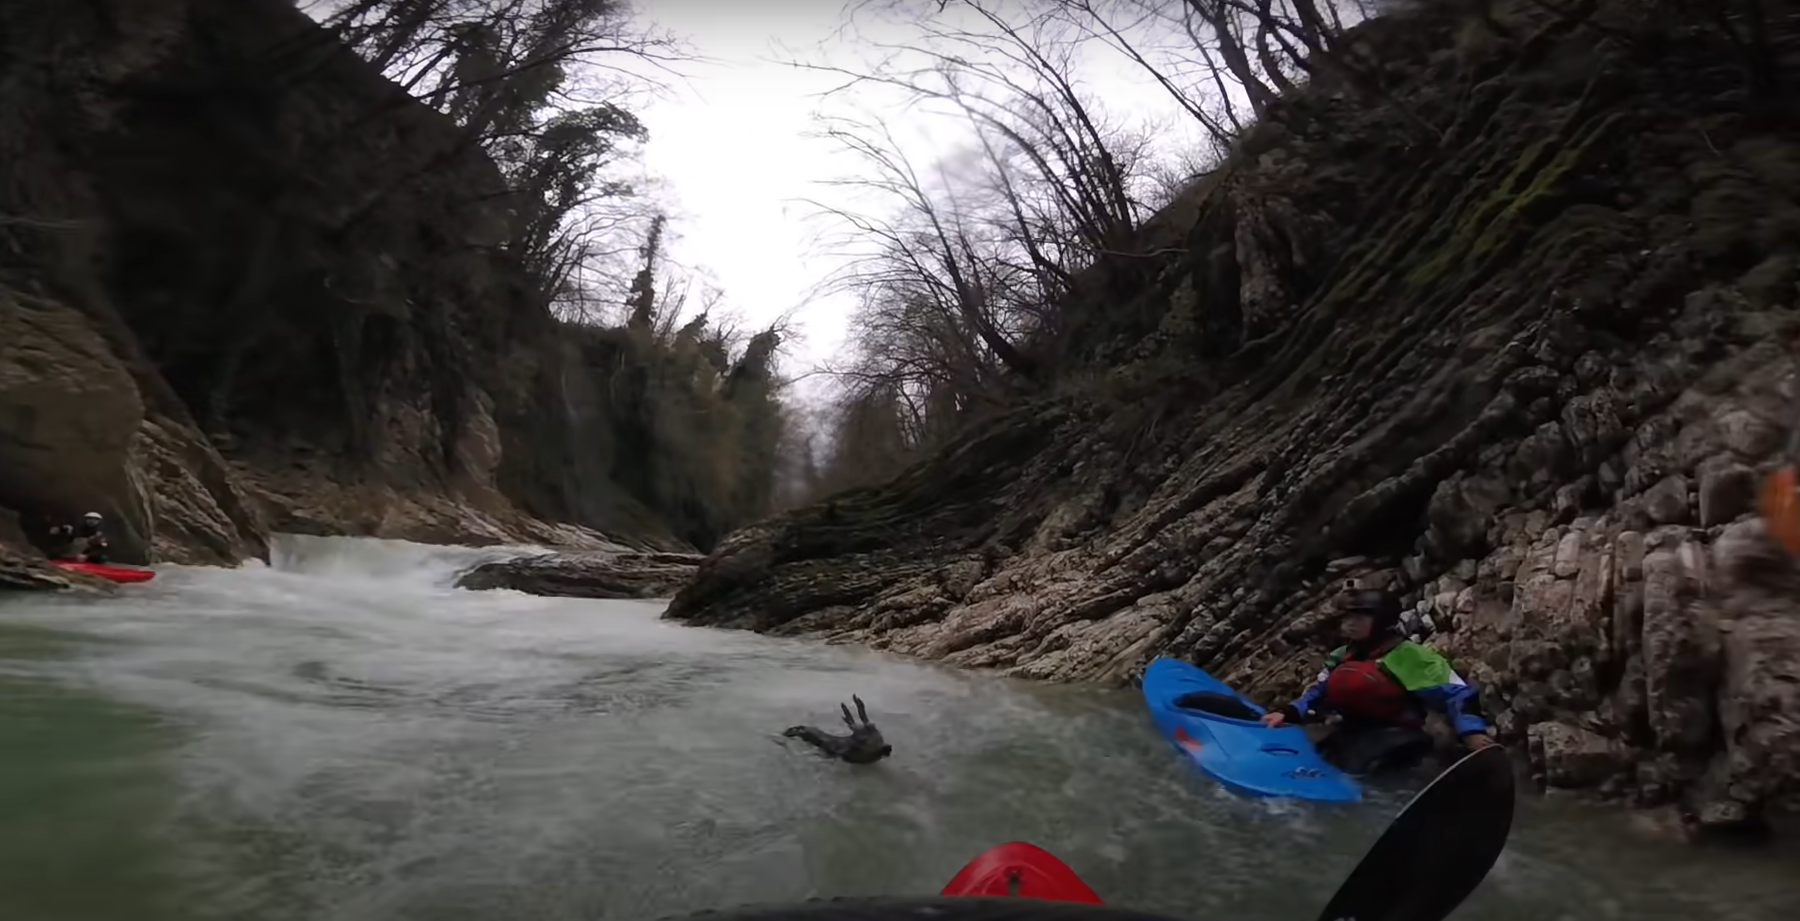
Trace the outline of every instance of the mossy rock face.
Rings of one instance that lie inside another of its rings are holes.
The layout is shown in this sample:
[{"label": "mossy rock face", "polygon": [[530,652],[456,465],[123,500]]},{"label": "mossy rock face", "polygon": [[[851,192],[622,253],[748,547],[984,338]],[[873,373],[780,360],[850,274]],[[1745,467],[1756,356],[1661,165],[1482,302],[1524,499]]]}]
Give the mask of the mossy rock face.
[{"label": "mossy rock face", "polygon": [[[1627,57],[1593,31],[1525,16],[1515,40],[1439,55],[1462,22],[1415,30],[1429,10],[1359,29],[1359,40],[1388,65],[1382,88],[1405,113],[1353,98],[1292,100],[1305,117],[1257,133],[1197,203],[1186,242],[1115,303],[1071,303],[1071,327],[1117,337],[1071,350],[1108,361],[1064,367],[1053,399],[999,413],[889,482],[790,513],[730,540],[676,599],[669,616],[696,622],[811,634],[1038,679],[1116,681],[1142,656],[1178,655],[1275,701],[1316,675],[1336,590],[1345,580],[1393,586],[1407,604],[1407,629],[1445,650],[1485,690],[1499,733],[1516,743],[1572,714],[1654,768],[1597,781],[1607,792],[1659,801],[1686,794],[1709,763],[1739,765],[1745,791],[1778,787],[1771,765],[1798,757],[1786,703],[1749,717],[1718,696],[1717,615],[1727,598],[1754,598],[1800,623],[1800,602],[1732,573],[1721,533],[1749,528],[1745,471],[1777,462],[1768,428],[1792,420],[1791,341],[1800,238],[1800,138],[1746,109],[1727,40],[1694,27],[1659,37],[1669,54],[1654,64]],[[1274,280],[1297,302],[1258,333],[1250,279]],[[1757,727],[1738,742],[1688,736],[1725,711]],[[1532,754],[1546,776],[1586,778],[1557,752]],[[1800,631],[1785,631],[1768,648],[1800,659]],[[1419,120],[1438,127],[1442,142],[1408,134]],[[1800,41],[1800,22],[1782,22],[1780,41]]]}]

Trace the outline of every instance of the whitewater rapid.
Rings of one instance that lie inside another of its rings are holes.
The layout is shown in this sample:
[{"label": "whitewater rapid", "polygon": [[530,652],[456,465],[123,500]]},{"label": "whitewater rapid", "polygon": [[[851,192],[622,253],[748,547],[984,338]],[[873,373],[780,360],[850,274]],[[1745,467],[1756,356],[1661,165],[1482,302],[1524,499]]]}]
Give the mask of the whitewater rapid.
[{"label": "whitewater rapid", "polygon": [[[972,855],[1003,840],[1028,839],[1056,851],[1112,902],[1210,921],[1296,921],[1312,917],[1401,803],[1406,790],[1378,791],[1371,804],[1351,809],[1242,801],[1203,783],[1165,750],[1132,693],[1034,685],[943,669],[854,648],[679,626],[659,620],[660,604],[560,599],[453,589],[458,571],[519,550],[432,548],[395,542],[281,537],[271,562],[232,570],[160,566],[158,579],[107,598],[0,598],[0,918],[28,921],[399,921],[648,919],[712,907],[823,896],[934,892]],[[1513,845],[1458,919],[1770,919],[1800,916],[1791,855],[1702,852],[1631,835],[1626,815],[1526,800]],[[874,768],[848,768],[783,744],[779,731],[801,721],[833,728],[839,701],[863,696],[896,755]]]}]

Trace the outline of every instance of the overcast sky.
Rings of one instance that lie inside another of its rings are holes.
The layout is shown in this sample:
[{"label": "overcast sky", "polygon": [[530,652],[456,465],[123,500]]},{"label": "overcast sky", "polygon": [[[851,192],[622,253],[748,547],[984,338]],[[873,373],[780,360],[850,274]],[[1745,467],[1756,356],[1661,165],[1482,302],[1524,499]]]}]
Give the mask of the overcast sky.
[{"label": "overcast sky", "polygon": [[[649,172],[664,178],[678,209],[676,259],[685,265],[707,267],[726,294],[725,303],[751,323],[767,323],[806,301],[810,291],[841,264],[816,238],[825,226],[802,199],[833,196],[817,182],[842,177],[853,164],[830,141],[808,138],[816,111],[848,113],[855,100],[816,96],[842,79],[781,64],[796,57],[847,66],[874,54],[866,44],[838,36],[844,9],[843,0],[638,0],[642,16],[688,38],[697,53],[715,62],[681,64],[687,79],[671,80],[668,94],[639,111],[651,134],[644,154]],[[1097,56],[1082,76],[1111,112],[1132,117],[1159,118],[1177,129],[1163,138],[1172,147],[1185,143],[1185,125],[1162,90],[1123,59]],[[795,374],[819,363],[840,349],[852,305],[845,295],[819,297],[793,315],[805,338],[791,346],[785,367]],[[919,160],[929,160],[933,148],[949,153],[966,141],[954,121],[886,108],[880,113],[909,134]],[[859,17],[859,34],[891,42],[909,39],[904,27]]]},{"label": "overcast sky", "polygon": [[[781,45],[804,49],[809,57],[839,26],[840,0],[786,0],[780,3],[724,2],[717,0],[640,0],[642,15],[688,38],[696,52],[713,62],[681,64],[687,79],[671,80],[668,93],[639,112],[650,133],[644,160],[649,173],[664,178],[678,209],[673,255],[681,264],[708,268],[726,294],[725,302],[752,323],[763,324],[802,304],[811,289],[836,265],[813,242],[818,223],[807,219],[813,209],[797,200],[818,195],[815,182],[836,166],[829,143],[807,139],[819,101],[814,96],[834,83],[827,77],[774,62],[791,55]],[[834,351],[843,336],[847,306],[840,297],[816,303],[794,315],[805,339],[791,350],[790,365],[809,365]]]}]

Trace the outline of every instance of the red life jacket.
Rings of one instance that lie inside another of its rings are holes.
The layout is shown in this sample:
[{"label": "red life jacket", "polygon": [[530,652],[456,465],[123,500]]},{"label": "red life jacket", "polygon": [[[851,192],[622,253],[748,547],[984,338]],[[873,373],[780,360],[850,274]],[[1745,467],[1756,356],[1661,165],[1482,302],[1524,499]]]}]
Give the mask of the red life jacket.
[{"label": "red life jacket", "polygon": [[1418,722],[1413,701],[1403,685],[1380,666],[1379,656],[1387,649],[1378,649],[1374,658],[1347,658],[1331,670],[1327,677],[1324,697],[1327,704],[1348,718],[1391,724],[1413,724]]}]

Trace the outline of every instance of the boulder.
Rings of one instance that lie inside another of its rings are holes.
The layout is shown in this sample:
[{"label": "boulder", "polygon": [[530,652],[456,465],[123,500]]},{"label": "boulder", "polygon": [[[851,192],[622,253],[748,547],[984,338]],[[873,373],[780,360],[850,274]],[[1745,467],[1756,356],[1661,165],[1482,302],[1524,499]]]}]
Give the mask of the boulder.
[{"label": "boulder", "polygon": [[126,465],[145,411],[135,381],[86,317],[64,304],[0,289],[0,506],[66,522],[87,511],[98,511],[127,526],[113,538],[115,553],[123,560],[143,562],[147,554],[141,507],[126,474]]},{"label": "boulder", "polygon": [[1715,722],[1711,691],[1718,672],[1719,635],[1715,609],[1700,597],[1703,573],[1699,571],[1703,553],[1683,535],[1680,543],[1649,551],[1643,561],[1642,659],[1644,664],[1649,726],[1658,746],[1667,751],[1700,751],[1710,740]]},{"label": "boulder", "polygon": [[1533,724],[1526,729],[1532,761],[1542,769],[1545,782],[1552,787],[1575,789],[1596,786],[1628,770],[1632,764],[1632,752],[1629,746],[1582,727],[1563,722],[1548,721]]},{"label": "boulder", "polygon": [[1723,664],[1718,693],[1718,707],[1726,758],[1721,767],[1718,798],[1758,805],[1800,794],[1800,576],[1794,560],[1768,539],[1758,518],[1730,527],[1720,538],[1717,553],[1721,579],[1720,606],[1723,636]]},{"label": "boulder", "polygon": [[1672,475],[1659,481],[1647,490],[1643,499],[1645,510],[1652,522],[1659,525],[1682,524],[1689,521],[1689,490],[1687,478],[1679,475]]},{"label": "boulder", "polygon": [[673,553],[621,553],[587,552],[579,553],[556,553],[484,563],[459,576],[456,587],[472,590],[510,589],[536,595],[612,599],[670,597],[693,576],[702,558],[695,554]]},{"label": "boulder", "polygon": [[267,558],[267,526],[243,493],[231,468],[207,440],[192,428],[155,414],[144,419],[130,450],[128,472],[136,494],[145,507],[154,559],[187,564],[233,565],[247,558]]},{"label": "boulder", "polygon": [[1771,454],[1781,446],[1783,434],[1780,428],[1758,414],[1739,408],[1722,413],[1717,421],[1723,444],[1741,459],[1754,461]]},{"label": "boulder", "polygon": [[1754,470],[1728,455],[1718,455],[1703,461],[1697,470],[1699,524],[1708,528],[1730,523],[1740,516],[1754,509],[1758,488],[1758,479]]}]

